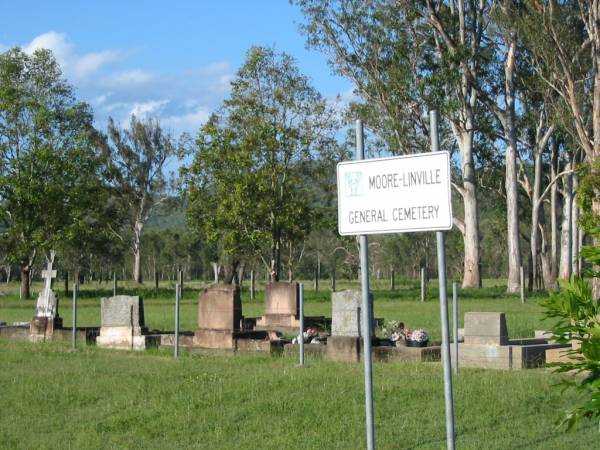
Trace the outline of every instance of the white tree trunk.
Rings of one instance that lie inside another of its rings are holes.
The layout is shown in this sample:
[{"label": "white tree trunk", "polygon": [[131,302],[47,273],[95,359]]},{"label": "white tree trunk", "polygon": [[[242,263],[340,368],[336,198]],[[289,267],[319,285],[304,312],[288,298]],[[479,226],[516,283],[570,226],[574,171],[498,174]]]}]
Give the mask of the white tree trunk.
[{"label": "white tree trunk", "polygon": [[141,237],[144,225],[143,221],[137,220],[134,225],[133,255],[134,259],[133,264],[133,276],[134,280],[138,283],[142,283],[141,260],[141,250],[140,246],[141,242]]},{"label": "white tree trunk", "polygon": [[214,277],[213,282],[218,284],[219,280],[219,274],[221,266],[217,263],[216,262],[212,262],[211,265],[212,265]]},{"label": "white tree trunk", "polygon": [[[561,247],[559,269],[559,273],[558,275],[561,280],[569,280],[571,276],[571,247],[572,235],[571,231],[572,225],[571,217],[572,207],[572,176],[570,174],[564,177],[562,193],[563,201],[561,235]],[[567,170],[571,168],[570,161],[566,167]]]},{"label": "white tree trunk", "polygon": [[532,195],[531,200],[532,205],[531,212],[530,246],[532,269],[534,280],[533,286],[536,286],[535,279],[538,275],[537,261],[539,250],[539,238],[540,210],[542,207],[540,200],[541,189],[542,163],[541,152],[535,152],[534,159],[534,178]]},{"label": "white tree trunk", "polygon": [[[558,218],[558,185],[555,181],[551,188],[550,198],[551,230],[551,268],[554,279],[558,274],[558,226],[557,222]],[[552,141],[551,172],[551,180],[554,180],[558,174],[558,143],[555,137]]]},{"label": "white tree trunk", "polygon": [[573,173],[573,190],[571,206],[572,210],[571,217],[571,275],[580,276],[579,269],[579,230],[580,232],[579,223],[579,208],[577,204],[577,190],[579,186],[579,182],[577,174]]},{"label": "white tree trunk", "polygon": [[460,230],[463,236],[464,248],[463,277],[462,288],[477,288],[481,286],[480,260],[480,247],[479,224],[477,190],[476,180],[474,167],[473,148],[473,135],[472,131],[460,131],[453,123],[453,130],[459,146],[462,168],[462,179],[463,185],[460,191],[462,195],[464,208],[464,226]]}]

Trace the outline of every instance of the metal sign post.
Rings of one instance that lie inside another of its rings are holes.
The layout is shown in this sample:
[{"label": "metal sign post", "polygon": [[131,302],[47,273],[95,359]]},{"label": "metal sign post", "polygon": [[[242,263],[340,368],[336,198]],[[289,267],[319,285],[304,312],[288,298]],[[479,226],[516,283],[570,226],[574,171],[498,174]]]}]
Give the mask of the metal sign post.
[{"label": "metal sign post", "polygon": [[[445,236],[443,231],[437,231],[436,236],[437,244],[438,266],[439,293],[442,337],[442,352],[444,380],[447,445],[448,450],[454,450],[455,446],[454,415],[451,364],[449,338],[449,324],[447,300],[447,287],[446,272],[445,249]],[[430,132],[432,151],[436,153],[439,149],[438,117],[436,109],[430,112]]]},{"label": "metal sign post", "polygon": [[[372,362],[372,343],[371,338],[372,334],[371,309],[369,298],[368,247],[368,240],[365,234],[359,235],[360,253],[361,277],[362,301],[362,311],[363,333],[364,352],[363,356],[364,364],[365,397],[367,450],[374,450],[375,446],[374,410],[373,403]],[[356,160],[364,160],[364,148],[363,125],[360,119],[356,121]]]},{"label": "metal sign post", "polygon": [[299,320],[300,324],[299,326],[300,330],[299,339],[298,344],[299,342],[299,365],[302,366],[304,365],[304,334],[303,336],[304,330],[304,290],[303,285],[301,282],[299,285]]},{"label": "metal sign post", "polygon": [[[367,448],[371,450],[375,448],[373,404],[372,363],[372,347],[373,325],[372,304],[369,298],[368,247],[367,234],[433,231],[437,232],[438,265],[440,289],[440,308],[442,319],[442,330],[448,449],[454,449],[454,427],[446,283],[444,231],[453,227],[451,196],[450,169],[450,154],[438,149],[437,112],[431,112],[432,153],[428,153],[364,160],[363,126],[359,119],[356,123],[356,160],[337,164],[338,228],[339,235],[359,235],[362,297],[362,314],[364,350]],[[424,299],[426,286],[422,283],[422,302]],[[422,270],[422,282],[426,278]]]}]

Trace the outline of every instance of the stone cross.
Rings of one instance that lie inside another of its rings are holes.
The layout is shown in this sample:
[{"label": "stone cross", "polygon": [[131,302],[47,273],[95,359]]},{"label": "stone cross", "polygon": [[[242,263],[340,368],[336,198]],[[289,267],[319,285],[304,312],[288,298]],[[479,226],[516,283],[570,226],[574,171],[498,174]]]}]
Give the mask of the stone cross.
[{"label": "stone cross", "polygon": [[57,277],[57,270],[53,270],[53,264],[55,256],[55,252],[51,250],[51,256],[48,262],[46,270],[42,270],[42,276],[45,280],[44,293],[47,295],[51,289],[52,279]]}]

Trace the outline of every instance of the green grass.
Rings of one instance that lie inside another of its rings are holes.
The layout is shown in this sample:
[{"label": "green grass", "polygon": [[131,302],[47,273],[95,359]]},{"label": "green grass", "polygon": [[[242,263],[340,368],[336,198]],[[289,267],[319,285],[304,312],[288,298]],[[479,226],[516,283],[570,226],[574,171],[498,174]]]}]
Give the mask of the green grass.
[{"label": "green grass", "polygon": [[[9,449],[32,448],[98,448],[317,449],[364,449],[364,419],[363,370],[361,365],[310,360],[307,368],[296,368],[296,360],[261,355],[187,354],[175,361],[169,353],[158,351],[139,353],[112,351],[88,347],[72,353],[61,343],[32,344],[0,339],[0,384],[2,388],[1,447]],[[564,434],[553,426],[560,412],[578,399],[571,393],[564,394],[552,386],[557,377],[544,370],[507,372],[464,369],[455,380],[457,449],[571,449],[594,448],[598,441],[598,430],[589,423],[575,434]],[[445,427],[441,366],[435,363],[382,363],[374,365],[376,432],[377,447],[381,449],[445,449]]]},{"label": "green grass", "polygon": [[[364,448],[363,365],[310,360],[306,369],[297,368],[295,359],[255,354],[187,354],[175,361],[167,351],[153,350],[140,353],[121,352],[85,347],[72,354],[63,342],[35,344],[0,339],[0,379],[2,406],[0,417],[0,448],[82,448],[351,449]],[[588,423],[575,434],[564,434],[553,425],[563,411],[578,400],[575,394],[552,387],[560,378],[544,369],[513,372],[463,369],[455,380],[457,449],[570,449],[593,448],[598,438],[597,428]],[[442,373],[440,363],[375,363],[374,374],[377,448],[386,449],[445,449],[445,430]],[[408,326],[426,328],[435,339],[439,339],[439,307],[435,282],[431,283],[427,302],[420,303],[418,283],[405,281],[392,293],[385,282],[374,280],[375,316],[404,321]],[[484,289],[460,291],[460,318],[467,311],[505,311],[511,337],[531,336],[534,329],[547,328],[538,305],[541,295],[522,305],[516,296],[505,296],[503,284],[487,281]],[[173,329],[174,283],[164,282],[156,292],[149,284],[141,287],[130,283],[121,284],[119,292],[144,296],[146,321],[150,328],[169,330]],[[83,284],[78,303],[80,327],[100,325],[100,298],[112,294],[111,285]],[[0,319],[7,322],[31,320],[36,300],[18,300],[16,283],[0,288],[6,294],[0,298]],[[186,284],[182,306],[182,330],[196,329],[198,296],[203,284],[195,282]],[[328,285],[315,293],[310,282],[305,283],[307,315],[332,315]],[[265,307],[262,290],[253,302],[245,289],[242,294],[244,316],[261,316]],[[60,312],[67,326],[71,323],[70,299],[56,287],[61,296]],[[355,281],[338,282],[338,289],[360,288]],[[33,289],[38,292],[42,284],[34,284]]]}]

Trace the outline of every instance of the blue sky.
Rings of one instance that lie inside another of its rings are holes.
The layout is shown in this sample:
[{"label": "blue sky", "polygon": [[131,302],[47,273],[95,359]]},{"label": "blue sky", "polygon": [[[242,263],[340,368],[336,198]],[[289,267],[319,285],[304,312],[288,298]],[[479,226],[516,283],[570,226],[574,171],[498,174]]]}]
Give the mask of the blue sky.
[{"label": "blue sky", "polygon": [[53,49],[69,82],[75,86],[78,98],[92,104],[98,127],[103,128],[109,115],[124,125],[131,113],[159,118],[164,126],[177,135],[183,131],[194,134],[210,113],[218,107],[229,92],[229,83],[244,60],[245,53],[251,45],[268,45],[296,57],[301,72],[311,78],[315,87],[325,96],[333,100],[339,93],[343,100],[351,97],[352,86],[349,81],[333,75],[323,54],[305,49],[305,38],[300,33],[298,24],[303,20],[298,8],[286,0],[158,1],[54,1],[5,2],[2,6],[3,21],[0,30],[0,52],[17,45],[28,51],[41,47]]}]

